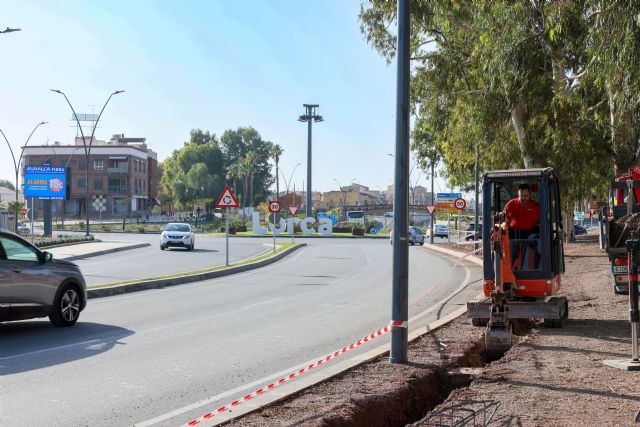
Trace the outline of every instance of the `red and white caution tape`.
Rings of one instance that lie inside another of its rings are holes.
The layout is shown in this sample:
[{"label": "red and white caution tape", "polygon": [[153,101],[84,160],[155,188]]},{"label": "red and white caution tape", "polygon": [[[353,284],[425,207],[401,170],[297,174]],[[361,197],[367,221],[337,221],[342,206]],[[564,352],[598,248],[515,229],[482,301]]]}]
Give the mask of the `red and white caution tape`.
[{"label": "red and white caution tape", "polygon": [[232,408],[274,389],[278,386],[294,379],[314,368],[319,367],[349,351],[361,346],[391,331],[391,327],[405,327],[406,321],[394,321],[389,324],[345,347],[321,358],[305,367],[290,374],[266,386],[246,395],[242,398],[234,401],[213,411],[207,413],[202,416],[183,425],[183,427],[189,426],[190,427],[198,425],[203,421],[228,411]]},{"label": "red and white caution tape", "polygon": [[[389,324],[343,348],[318,359],[317,361],[310,364],[266,386],[246,395],[242,398],[231,402],[213,411],[207,413],[196,419],[193,419],[181,427],[192,427],[197,425],[206,420],[228,411],[244,402],[248,401],[269,391],[308,372],[312,369],[327,363],[347,352],[363,345],[389,332],[394,328],[408,328],[408,322],[405,320],[392,320]],[[450,271],[462,260],[480,251],[481,248],[464,255],[457,259]],[[424,297],[440,285],[448,275],[448,273],[426,294],[422,296]]]}]

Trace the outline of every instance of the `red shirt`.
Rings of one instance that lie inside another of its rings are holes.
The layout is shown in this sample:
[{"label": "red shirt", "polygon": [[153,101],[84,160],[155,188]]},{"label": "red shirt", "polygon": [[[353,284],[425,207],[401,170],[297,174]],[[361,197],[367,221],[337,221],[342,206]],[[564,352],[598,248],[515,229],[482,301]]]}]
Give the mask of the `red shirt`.
[{"label": "red shirt", "polygon": [[516,198],[511,200],[505,205],[504,210],[509,221],[509,227],[512,228],[522,230],[530,230],[536,228],[540,221],[540,208],[539,203],[530,199],[526,207],[521,205],[519,199]]}]

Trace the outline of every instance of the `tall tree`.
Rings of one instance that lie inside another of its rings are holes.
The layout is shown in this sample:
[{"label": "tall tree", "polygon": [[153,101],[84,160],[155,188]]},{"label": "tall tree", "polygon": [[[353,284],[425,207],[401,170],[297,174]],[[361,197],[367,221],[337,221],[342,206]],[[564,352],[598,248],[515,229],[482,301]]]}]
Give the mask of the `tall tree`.
[{"label": "tall tree", "polygon": [[[441,154],[446,172],[455,184],[464,188],[473,178],[475,144],[480,146],[482,169],[553,166],[563,181],[565,208],[588,190],[601,184],[601,176],[610,174],[611,164],[601,160],[611,158],[602,132],[589,115],[589,109],[598,95],[593,93],[594,86],[587,79],[574,77],[590,62],[585,53],[585,42],[588,32],[584,3],[579,1],[549,2],[499,2],[475,1],[413,2],[411,25],[412,71],[411,93],[412,110],[416,117],[413,134],[413,150],[421,156],[430,151]],[[394,2],[375,0],[361,3],[361,29],[371,44],[390,61],[395,55],[395,35],[389,31],[396,19]]]},{"label": "tall tree", "polygon": [[[246,205],[255,206],[256,202],[265,200],[269,192],[269,188],[273,183],[273,178],[270,172],[270,168],[269,164],[271,143],[262,139],[259,133],[253,127],[241,128],[234,130],[228,130],[224,132],[220,140],[220,145],[224,155],[226,167],[243,161],[247,156],[249,152],[253,152],[256,158],[251,161],[251,169],[246,171],[247,187],[246,198],[247,196]],[[249,194],[249,188],[252,188],[252,194]],[[254,185],[249,185],[252,180]],[[245,170],[248,165],[244,164]]]},{"label": "tall tree", "polygon": [[279,161],[280,157],[285,151],[277,144],[272,144],[270,151],[271,156],[274,160],[275,164],[276,180],[276,198],[280,198],[279,185]]}]

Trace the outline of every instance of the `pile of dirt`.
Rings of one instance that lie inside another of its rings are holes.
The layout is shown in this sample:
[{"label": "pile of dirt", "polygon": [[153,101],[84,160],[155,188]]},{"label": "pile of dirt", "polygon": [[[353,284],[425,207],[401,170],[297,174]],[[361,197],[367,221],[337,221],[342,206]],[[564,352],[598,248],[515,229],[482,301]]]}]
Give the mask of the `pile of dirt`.
[{"label": "pile of dirt", "polygon": [[610,220],[610,231],[609,229],[611,247],[620,247],[625,245],[626,240],[631,239],[636,239],[640,238],[640,213],[632,213],[634,214],[627,215],[617,219]]},{"label": "pile of dirt", "polygon": [[472,422],[497,425],[631,425],[640,407],[640,372],[627,372],[602,365],[603,359],[628,359],[631,353],[630,325],[627,320],[627,297],[615,295],[609,284],[610,267],[606,256],[598,248],[597,236],[587,235],[565,246],[567,272],[563,277],[563,294],[569,298],[569,318],[562,329],[547,329],[536,323],[524,328],[516,344],[502,359],[489,363],[483,360],[483,329],[472,326],[470,320],[463,316],[444,327],[428,334],[410,344],[408,365],[390,364],[386,355],[296,395],[231,422],[235,426],[340,426],[349,425],[358,426],[451,425],[465,417]]}]

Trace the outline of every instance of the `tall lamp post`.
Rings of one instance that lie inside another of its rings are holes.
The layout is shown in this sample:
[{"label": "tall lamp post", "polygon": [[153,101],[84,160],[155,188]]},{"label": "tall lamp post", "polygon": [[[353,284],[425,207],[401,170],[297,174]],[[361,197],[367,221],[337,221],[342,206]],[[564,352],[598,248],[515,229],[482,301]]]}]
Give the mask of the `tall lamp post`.
[{"label": "tall lamp post", "polygon": [[342,220],[346,220],[345,203],[346,195],[346,191],[344,191],[339,181],[335,178],[334,177],[334,181],[337,183],[342,194]]},{"label": "tall lamp post", "polygon": [[72,111],[74,117],[76,121],[82,137],[85,154],[86,163],[85,176],[85,203],[86,225],[86,236],[89,236],[89,169],[90,155],[93,139],[97,125],[106,106],[109,102],[112,96],[125,92],[122,90],[115,91],[108,97],[99,114],[94,124],[88,147],[87,145],[85,137],[77,115],[73,107],[65,93],[60,90],[51,89],[51,91],[62,95],[65,99]]},{"label": "tall lamp post", "polygon": [[294,167],[289,177],[289,178],[288,182],[284,173],[280,167],[278,165],[278,168],[282,174],[284,180],[285,180],[287,199],[288,199],[290,185],[292,178],[293,174],[294,174],[297,167],[301,165],[301,163],[297,163]]},{"label": "tall lamp post", "polygon": [[306,110],[306,114],[299,116],[298,122],[308,122],[308,138],[307,173],[307,199],[306,214],[309,218],[312,214],[312,178],[311,180],[312,172],[312,122],[320,122],[324,121],[323,117],[317,114],[316,113],[316,109],[320,106],[317,104],[303,104]]},{"label": "tall lamp post", "polygon": [[[15,176],[15,201],[18,202],[19,184],[18,185],[19,168],[20,164],[23,154],[24,150],[29,142],[36,129],[41,125],[49,123],[44,121],[37,124],[29,135],[24,145],[21,149],[19,158],[17,162],[10,144],[4,132],[0,128],[0,132],[3,136],[9,148],[12,158],[14,164]],[[18,212],[16,210],[15,215],[15,232],[17,233],[18,216]]]}]

